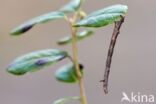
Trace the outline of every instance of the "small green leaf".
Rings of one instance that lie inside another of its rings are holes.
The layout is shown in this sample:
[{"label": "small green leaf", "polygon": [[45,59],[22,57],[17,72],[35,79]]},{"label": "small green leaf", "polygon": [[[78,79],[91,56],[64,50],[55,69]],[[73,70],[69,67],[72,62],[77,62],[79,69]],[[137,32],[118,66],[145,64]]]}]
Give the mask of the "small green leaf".
[{"label": "small green leaf", "polygon": [[78,10],[81,6],[84,0],[71,0],[71,2],[63,7],[63,8],[60,9],[60,11],[65,13],[74,12]]},{"label": "small green leaf", "polygon": [[[71,63],[62,67],[58,70],[56,71],[55,75],[57,80],[62,82],[69,83],[77,83],[78,82],[78,78],[76,72],[76,70],[73,64],[74,63]],[[81,64],[79,64],[81,74],[83,75],[83,65]]]},{"label": "small green leaf", "polygon": [[9,64],[8,71],[9,72],[16,75],[22,75],[28,72],[33,72],[45,67],[46,66],[50,65],[63,59],[67,57],[67,55],[68,55],[66,51],[62,51],[53,49],[46,49],[48,50],[43,50],[27,54],[27,55],[22,56],[18,58],[10,65]]},{"label": "small green leaf", "polygon": [[83,11],[82,10],[80,11],[79,12],[80,19],[82,19],[86,17],[88,15]]},{"label": "small green leaf", "polygon": [[65,13],[59,12],[50,12],[52,13],[48,13],[35,18],[29,21],[18,27],[11,32],[11,35],[19,35],[26,32],[32,28],[32,27],[36,25],[36,24],[49,22],[49,21],[61,18],[65,18],[67,17],[63,14]]},{"label": "small green leaf", "polygon": [[69,101],[74,100],[80,100],[78,101],[82,102],[81,99],[82,101],[81,97],[70,97],[66,98],[63,98],[58,100],[53,103],[54,104],[63,104]]},{"label": "small green leaf", "polygon": [[92,13],[83,19],[79,22],[74,25],[76,27],[81,27],[79,26],[86,27],[100,27],[108,25],[114,23],[115,21],[120,19],[122,14],[125,14],[126,13],[128,8],[126,7],[128,6],[122,5],[116,5],[112,6],[105,8],[101,10],[99,10],[95,12]]},{"label": "small green leaf", "polygon": [[[94,34],[94,32],[90,30],[86,30],[84,31],[83,31],[76,35],[76,41],[82,40],[83,39]],[[57,42],[60,46],[61,45],[67,44],[72,42],[72,36],[67,36],[69,37],[66,37],[62,39]]]}]

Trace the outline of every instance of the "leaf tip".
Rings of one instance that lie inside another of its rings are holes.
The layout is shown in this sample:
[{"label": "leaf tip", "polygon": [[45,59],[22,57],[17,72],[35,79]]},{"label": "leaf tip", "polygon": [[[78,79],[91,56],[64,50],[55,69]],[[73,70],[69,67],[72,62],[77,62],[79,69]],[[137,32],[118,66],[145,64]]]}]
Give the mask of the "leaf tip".
[{"label": "leaf tip", "polygon": [[13,29],[10,33],[10,35],[15,36],[22,34],[21,33],[14,30]]},{"label": "leaf tip", "polygon": [[127,5],[123,5],[125,9],[124,15],[125,14],[126,14],[128,10],[128,6]]},{"label": "leaf tip", "polygon": [[126,5],[119,4],[119,6],[120,6],[124,9],[123,14],[126,14],[128,10],[128,6]]},{"label": "leaf tip", "polygon": [[10,35],[11,35],[15,36],[20,35],[26,32],[32,28],[34,26],[31,24],[29,25],[27,25],[23,27],[22,26],[11,31]]},{"label": "leaf tip", "polygon": [[23,75],[27,72],[17,72],[17,71],[12,69],[12,66],[13,68],[16,64],[17,63],[13,63],[9,65],[7,69],[7,72],[14,75]]}]

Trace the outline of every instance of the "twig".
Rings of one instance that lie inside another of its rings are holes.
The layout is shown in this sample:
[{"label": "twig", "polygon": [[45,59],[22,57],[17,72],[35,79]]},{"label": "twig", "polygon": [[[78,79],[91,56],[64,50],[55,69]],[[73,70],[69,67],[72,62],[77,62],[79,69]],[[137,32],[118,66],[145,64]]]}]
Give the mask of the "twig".
[{"label": "twig", "polygon": [[106,66],[104,76],[104,80],[102,80],[105,94],[109,93],[108,92],[108,87],[107,89],[108,85],[108,81],[109,75],[111,64],[112,57],[114,50],[115,44],[118,36],[120,32],[120,28],[122,24],[124,21],[124,19],[125,17],[121,15],[121,19],[120,20],[115,22],[114,30],[112,36],[109,48],[106,62]]}]

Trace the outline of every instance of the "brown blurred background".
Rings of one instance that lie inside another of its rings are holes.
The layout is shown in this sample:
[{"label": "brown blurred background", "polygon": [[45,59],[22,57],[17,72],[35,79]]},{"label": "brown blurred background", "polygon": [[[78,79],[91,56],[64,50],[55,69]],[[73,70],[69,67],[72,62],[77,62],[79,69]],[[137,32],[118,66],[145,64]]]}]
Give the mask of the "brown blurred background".
[{"label": "brown blurred background", "polygon": [[[88,104],[121,104],[120,100],[121,100],[123,91],[130,95],[132,91],[136,93],[139,92],[142,94],[151,94],[156,95],[156,85],[155,81],[156,77],[156,38],[155,28],[156,20],[156,6],[155,8],[156,0],[86,0],[83,6],[83,10],[89,13],[107,6],[115,4],[123,4],[128,5],[129,9],[126,18],[125,22],[121,29],[121,33],[118,38],[114,53],[109,82],[109,94],[105,95],[103,91],[102,83],[99,82],[103,77],[105,62],[113,28],[113,25],[97,29],[95,35],[82,41],[78,43],[78,48],[79,58],[85,65],[85,76],[84,81],[88,100]],[[77,84],[66,84],[58,82],[55,79],[54,74],[57,69],[69,61],[68,59],[39,71],[32,73],[27,74],[23,76],[16,76],[9,74],[6,70],[7,66],[17,57],[27,53],[43,49],[52,48],[69,50],[72,55],[71,45],[63,46],[58,46],[56,43],[57,40],[65,36],[70,34],[70,29],[67,23],[63,20],[57,21],[57,20],[52,22],[36,26],[31,30],[23,35],[15,37],[8,34],[14,28],[24,22],[32,18],[48,12],[55,11],[57,10],[70,0],[0,0],[0,72],[0,104],[52,104],[54,100],[65,97],[72,96],[79,96],[79,89]]]}]

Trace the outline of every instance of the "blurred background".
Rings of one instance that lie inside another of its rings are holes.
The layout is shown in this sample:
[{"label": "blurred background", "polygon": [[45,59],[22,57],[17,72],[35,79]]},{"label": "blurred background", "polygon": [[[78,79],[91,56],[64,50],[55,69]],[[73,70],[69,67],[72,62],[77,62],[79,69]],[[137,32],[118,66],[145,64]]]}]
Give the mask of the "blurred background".
[{"label": "blurred background", "polygon": [[[121,104],[122,92],[124,92],[130,95],[132,91],[137,94],[139,92],[147,95],[151,94],[156,95],[156,85],[155,81],[156,77],[156,42],[155,40],[156,36],[155,32],[156,16],[156,6],[155,8],[156,0],[87,0],[83,5],[83,9],[86,13],[90,13],[99,9],[115,4],[123,4],[128,5],[129,9],[126,15],[126,19],[121,29],[121,32],[118,38],[113,57],[110,75],[109,80],[109,94],[105,95],[103,91],[103,84],[99,82],[103,77],[105,67],[105,63],[108,49],[114,25],[111,25],[97,29],[95,35],[85,39],[78,43],[78,50],[79,58],[85,65],[84,73],[85,73],[84,81],[88,102],[88,104]],[[11,62],[17,57],[27,53],[44,49],[52,48],[57,49],[68,50],[72,55],[72,50],[71,45],[62,46],[58,46],[56,43],[57,40],[67,35],[70,35],[70,29],[68,24],[63,20],[58,20],[48,23],[36,26],[28,32],[20,36],[10,36],[9,33],[12,29],[18,26],[24,22],[32,18],[48,12],[55,11],[57,10],[65,4],[69,2],[69,0],[0,0],[0,72],[0,104],[52,104],[54,100],[65,97],[74,96],[79,96],[79,88],[77,84],[69,84],[61,83],[56,81],[54,76],[55,70],[70,61],[67,59],[62,61],[44,69],[33,73],[29,73],[23,76],[17,76],[9,74],[6,69]],[[80,103],[74,102],[78,104]]]}]

